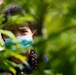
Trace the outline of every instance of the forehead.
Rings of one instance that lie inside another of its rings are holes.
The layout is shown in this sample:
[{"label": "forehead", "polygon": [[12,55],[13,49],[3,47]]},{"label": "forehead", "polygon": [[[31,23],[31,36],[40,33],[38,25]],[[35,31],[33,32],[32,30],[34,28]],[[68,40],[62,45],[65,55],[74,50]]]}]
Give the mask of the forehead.
[{"label": "forehead", "polygon": [[22,27],[22,28],[27,27],[30,29],[27,23],[23,24],[17,25],[6,25],[2,28],[5,30],[8,30],[12,31],[17,30]]}]

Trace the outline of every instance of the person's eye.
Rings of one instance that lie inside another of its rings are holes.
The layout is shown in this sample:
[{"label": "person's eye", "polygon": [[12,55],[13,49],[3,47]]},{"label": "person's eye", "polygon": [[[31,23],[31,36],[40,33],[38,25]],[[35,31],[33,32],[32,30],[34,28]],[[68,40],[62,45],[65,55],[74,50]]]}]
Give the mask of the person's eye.
[{"label": "person's eye", "polygon": [[23,33],[28,32],[26,30],[22,29],[21,28],[20,32]]}]

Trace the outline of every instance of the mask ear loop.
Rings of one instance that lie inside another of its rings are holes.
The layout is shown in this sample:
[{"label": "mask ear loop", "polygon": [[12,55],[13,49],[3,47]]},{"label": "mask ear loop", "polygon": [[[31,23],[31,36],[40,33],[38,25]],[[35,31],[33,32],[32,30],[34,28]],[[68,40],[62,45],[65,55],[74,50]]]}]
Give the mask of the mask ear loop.
[{"label": "mask ear loop", "polygon": [[33,37],[33,38],[37,36],[37,30],[34,30],[32,35]]}]

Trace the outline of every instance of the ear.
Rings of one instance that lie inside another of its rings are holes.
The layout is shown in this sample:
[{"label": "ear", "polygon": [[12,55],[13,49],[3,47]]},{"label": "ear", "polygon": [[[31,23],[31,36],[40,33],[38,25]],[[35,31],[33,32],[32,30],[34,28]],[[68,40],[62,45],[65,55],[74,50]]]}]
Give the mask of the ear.
[{"label": "ear", "polygon": [[32,38],[33,36],[33,38],[37,36],[37,30],[34,30],[33,33]]}]

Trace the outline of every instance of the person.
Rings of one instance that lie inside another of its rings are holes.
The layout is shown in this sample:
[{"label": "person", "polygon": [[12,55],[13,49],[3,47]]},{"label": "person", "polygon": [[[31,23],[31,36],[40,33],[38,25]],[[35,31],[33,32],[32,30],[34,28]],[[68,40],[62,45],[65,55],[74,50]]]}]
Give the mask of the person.
[{"label": "person", "polygon": [[[10,7],[5,10],[3,14],[4,16],[4,21],[2,22],[3,26],[4,31],[5,30],[8,30],[12,32],[15,36],[17,39],[21,41],[21,45],[25,47],[26,49],[26,47],[30,47],[34,45],[34,43],[33,39],[36,33],[36,23],[34,22],[26,22],[19,25],[8,25],[6,24],[8,20],[8,16],[12,16],[19,15],[22,17],[24,17],[25,13],[24,11],[20,6],[16,5],[11,5]],[[24,53],[20,53],[21,55],[27,57],[27,61],[30,66],[30,68],[23,63],[23,62],[18,59],[14,57],[13,56],[8,59],[9,60],[13,61],[18,64],[22,64],[23,66],[23,67],[22,71],[17,67],[15,67],[16,71],[17,71],[17,75],[18,75],[22,72],[23,72],[26,74],[29,74],[33,72],[33,70],[36,70],[38,65],[37,56],[38,56],[37,52],[33,49],[31,50],[26,50],[28,51]],[[14,44],[15,43],[12,43],[10,38],[9,37],[2,34],[1,34],[3,41],[4,39],[5,47],[7,47]]]}]

